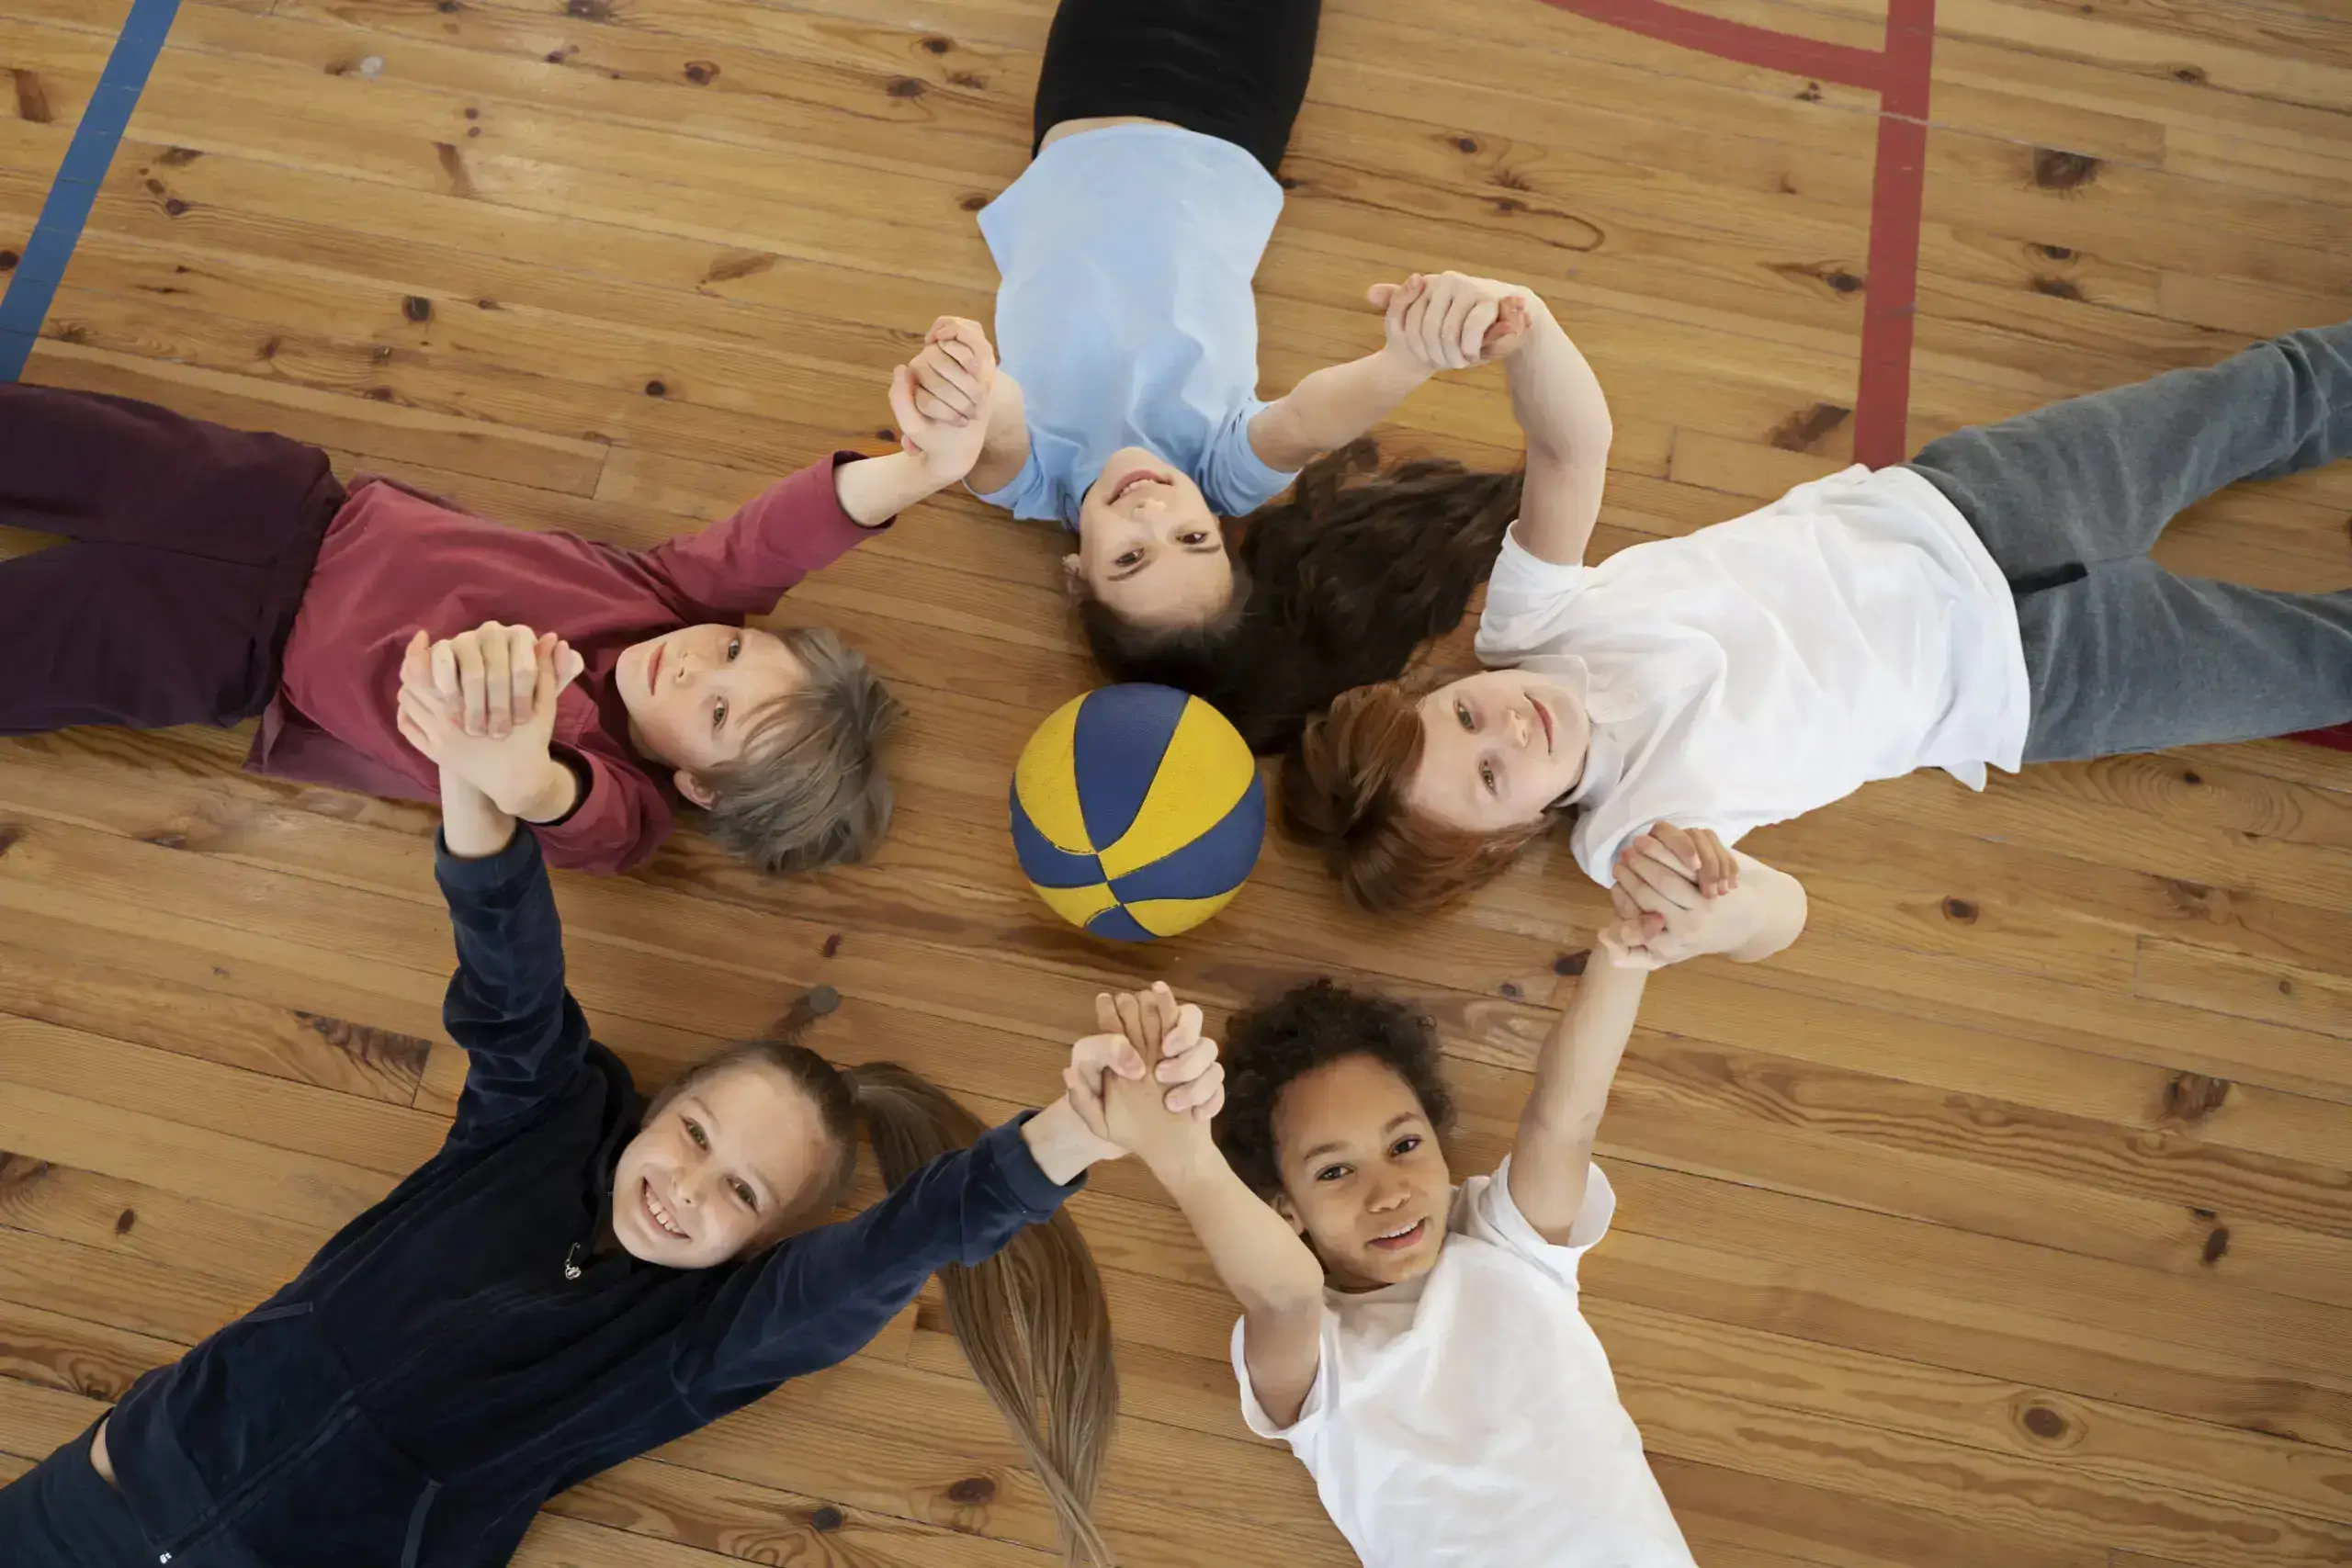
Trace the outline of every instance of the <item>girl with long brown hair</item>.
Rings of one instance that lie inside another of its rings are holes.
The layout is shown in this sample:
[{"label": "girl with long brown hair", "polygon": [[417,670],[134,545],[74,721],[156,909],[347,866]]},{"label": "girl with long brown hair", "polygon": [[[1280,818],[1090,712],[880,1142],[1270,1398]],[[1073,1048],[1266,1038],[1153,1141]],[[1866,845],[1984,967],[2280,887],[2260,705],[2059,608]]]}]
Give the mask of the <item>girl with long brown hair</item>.
[{"label": "girl with long brown hair", "polygon": [[2185,369],[1939,438],[1908,463],[1873,472],[1859,467],[1798,487],[1758,513],[1586,564],[1610,440],[1609,414],[1597,380],[1545,313],[1510,364],[1514,397],[1531,452],[1524,502],[1493,571],[1476,644],[1484,673],[1365,686],[1341,696],[1286,763],[1281,794],[1293,829],[1319,846],[1354,901],[1374,909],[1428,909],[1483,884],[1555,824],[1584,871],[1612,891],[1620,916],[1649,915],[1668,953],[1676,924],[1749,874],[1774,880],[1779,922],[1754,957],[1795,941],[1805,918],[1801,888],[1728,850],[1746,831],[1830,804],[1867,783],[1930,766],[1982,790],[1988,769],[2319,730],[2352,720],[2352,592],[2277,592],[2172,574],[2147,557],[2165,525],[2186,507],[2238,480],[2278,478],[2352,456],[2352,322],[2290,333],[2206,368]]},{"label": "girl with long brown hair", "polygon": [[[1092,1163],[1123,1154],[1102,1128],[1103,1075],[1143,1077],[1142,1061],[1122,1043],[1093,1036],[1074,1048],[1063,1099],[990,1130],[915,1073],[885,1063],[838,1070],[786,1033],[723,1050],[645,1102],[621,1059],[595,1040],[567,988],[558,914],[537,839],[454,773],[444,773],[439,874],[459,950],[444,1022],[470,1062],[452,1127],[437,1155],[331,1239],[291,1284],[171,1364],[147,1373],[104,1419],[0,1494],[0,1559],[18,1568],[310,1568],[323,1563],[479,1568],[506,1562],[548,1496],[855,1353],[941,1269],[952,1326],[1051,1496],[1072,1562],[1109,1562],[1088,1513],[1117,1398],[1103,1292],[1087,1247],[1061,1208]],[[1214,1043],[1198,1040],[1197,1016],[1158,1078],[1171,1110],[1212,1115],[1223,1098]],[[849,1189],[859,1126],[871,1136],[889,1194],[852,1219],[824,1223]],[[541,649],[537,700],[552,705],[560,649]],[[412,723],[435,724],[437,704],[409,704]]]},{"label": "girl with long brown hair", "polygon": [[995,316],[1003,367],[993,367],[978,323],[943,319],[916,366],[919,410],[944,419],[988,413],[988,440],[967,482],[984,500],[1075,534],[1066,568],[1092,652],[1113,678],[1173,683],[1215,702],[1261,750],[1278,749],[1339,690],[1401,671],[1420,637],[1458,621],[1515,507],[1517,478],[1420,459],[1383,467],[1363,434],[1431,374],[1481,364],[1510,327],[1450,276],[1374,286],[1369,298],[1386,313],[1386,344],[1372,354],[1315,371],[1273,402],[1259,399],[1254,275],[1284,199],[1280,166],[1313,67],[1320,0],[1061,0],[1049,38],[1035,99],[1034,163],[978,219],[1002,276]]}]

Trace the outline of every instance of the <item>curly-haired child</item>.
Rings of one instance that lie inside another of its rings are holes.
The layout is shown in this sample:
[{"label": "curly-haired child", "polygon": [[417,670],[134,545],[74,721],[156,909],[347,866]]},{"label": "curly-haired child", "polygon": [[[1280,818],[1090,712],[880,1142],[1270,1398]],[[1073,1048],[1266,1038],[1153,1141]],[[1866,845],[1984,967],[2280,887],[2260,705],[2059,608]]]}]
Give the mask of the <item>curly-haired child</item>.
[{"label": "curly-haired child", "polygon": [[[1655,958],[1641,952],[1666,922],[1645,912],[1601,933],[1573,1000],[1544,1043],[1512,1149],[1495,1172],[1455,1181],[1442,1145],[1452,1109],[1430,1023],[1399,1001],[1317,980],[1236,1016],[1224,1046],[1227,1103],[1210,1133],[1113,1082],[1105,1134],[1142,1158],[1180,1205],[1242,1310],[1230,1348],[1249,1426],[1286,1442],[1314,1475],[1324,1507],[1369,1568],[1510,1564],[1517,1568],[1690,1568],[1691,1558],[1619,1399],[1602,1346],[1578,1311],[1577,1264],[1610,1225],[1615,1195],[1591,1155],[1602,1110]],[[1683,950],[1750,956],[1789,881],[1750,862],[1738,889],[1678,918]],[[1118,998],[1119,1022],[1147,1060],[1182,1021],[1166,997]]]}]

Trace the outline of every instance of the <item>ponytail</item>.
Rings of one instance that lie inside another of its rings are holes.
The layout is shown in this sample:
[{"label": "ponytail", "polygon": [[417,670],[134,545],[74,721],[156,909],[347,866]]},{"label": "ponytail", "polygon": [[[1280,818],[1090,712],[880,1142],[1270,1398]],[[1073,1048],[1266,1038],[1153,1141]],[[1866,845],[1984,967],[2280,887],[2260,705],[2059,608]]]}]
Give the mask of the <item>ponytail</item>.
[{"label": "ponytail", "polygon": [[[1025,1227],[992,1258],[971,1267],[951,1264],[939,1270],[950,1328],[981,1386],[1006,1420],[1054,1508],[1067,1560],[1081,1568],[1108,1568],[1114,1560],[1091,1515],[1118,1404],[1107,1300],[1091,1254],[1071,1217],[1062,1211],[1044,1224]],[[665,1090],[657,1106],[696,1080],[740,1063],[756,1063],[782,1073],[808,1094],[840,1153],[827,1183],[786,1216],[786,1222],[831,1212],[846,1196],[854,1179],[857,1132],[862,1123],[887,1186],[894,1190],[931,1159],[973,1145],[987,1128],[969,1111],[928,1079],[895,1063],[871,1063],[838,1069],[797,1040],[812,1010],[803,1002],[777,1026],[777,1036],[738,1043],[716,1055]]]},{"label": "ponytail", "polygon": [[[950,1327],[981,1386],[1003,1416],[1052,1503],[1069,1561],[1108,1568],[1113,1560],[1090,1515],[1118,1403],[1108,1306],[1095,1262],[1067,1211],[1021,1232],[994,1257],[972,1268],[950,1264],[940,1271]],[[930,1159],[976,1142],[986,1128],[978,1118],[933,1083],[894,1063],[872,1063],[844,1069],[886,1184],[894,1189]]]}]

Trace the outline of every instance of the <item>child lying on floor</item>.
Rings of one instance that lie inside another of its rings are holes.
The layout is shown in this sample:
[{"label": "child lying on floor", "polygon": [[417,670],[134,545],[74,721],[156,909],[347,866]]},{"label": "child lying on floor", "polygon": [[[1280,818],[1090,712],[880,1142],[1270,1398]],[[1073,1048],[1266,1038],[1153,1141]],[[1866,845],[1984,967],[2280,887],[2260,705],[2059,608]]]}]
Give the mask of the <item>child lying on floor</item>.
[{"label": "child lying on floor", "polygon": [[[922,1077],[886,1062],[837,1068],[787,1033],[729,1045],[647,1099],[568,992],[562,930],[537,838],[453,772],[441,780],[444,822],[436,865],[458,950],[444,1021],[469,1064],[452,1124],[438,1153],[341,1231],[272,1299],[144,1377],[101,1419],[0,1493],[0,1561],[17,1568],[133,1568],[163,1562],[481,1568],[507,1562],[547,1498],[858,1351],[943,1269],[949,1323],[1052,1497],[1073,1562],[1110,1562],[1087,1512],[1115,1405],[1109,1325],[1098,1273],[1063,1205],[1091,1165],[1125,1152],[1093,1133],[1067,1093],[990,1129]],[[1184,1117],[1213,1114],[1222,1095],[1214,1043],[1182,1039],[1154,1071],[1162,1103]],[[1099,1107],[1102,1077],[1147,1072],[1122,1036],[1092,1036],[1074,1045],[1066,1079]],[[861,1132],[872,1141],[888,1194],[854,1217],[828,1223],[850,1189]],[[534,659],[535,712],[559,705],[551,649]],[[435,709],[412,705],[404,720],[435,748],[448,740]]]},{"label": "child lying on floor", "polygon": [[[1605,1100],[1657,953],[1670,933],[1677,953],[1745,953],[1794,888],[1791,878],[1750,862],[1737,889],[1691,910],[1644,911],[1601,933],[1571,1004],[1544,1041],[1512,1150],[1494,1173],[1455,1181],[1442,1145],[1451,1109],[1430,1023],[1396,1000],[1317,980],[1235,1017],[1224,1051],[1227,1100],[1213,1132],[1112,1081],[1101,1130],[1143,1159],[1182,1208],[1242,1310],[1230,1349],[1251,1429],[1285,1441],[1314,1475],[1326,1510],[1368,1567],[1689,1568],[1692,1560],[1619,1399],[1602,1347],[1578,1311],[1577,1263],[1610,1225],[1615,1196],[1591,1155]],[[1163,1036],[1191,1036],[1168,998],[1117,998],[1117,1022],[1149,1062]]]},{"label": "child lying on floor", "polygon": [[701,807],[720,844],[767,870],[801,870],[865,857],[887,828],[892,797],[879,751],[899,708],[860,656],[826,629],[770,633],[741,623],[916,502],[964,477],[978,455],[986,423],[921,416],[904,367],[894,372],[892,401],[908,449],[881,458],[840,452],[775,485],[719,525],[643,551],[495,525],[379,479],[339,484],[325,453],[276,434],[238,432],[121,398],[15,385],[0,386],[0,523],[68,536],[74,541],[0,564],[0,736],[90,724],[154,727],[262,719],[247,765],[254,772],[403,798],[435,799],[436,773],[393,728],[393,697],[417,637],[477,738],[502,737],[530,701],[531,634],[504,622],[563,635],[583,660],[537,759],[506,758],[498,804],[530,823],[552,863],[608,874],[639,864],[664,840],[681,805]]}]

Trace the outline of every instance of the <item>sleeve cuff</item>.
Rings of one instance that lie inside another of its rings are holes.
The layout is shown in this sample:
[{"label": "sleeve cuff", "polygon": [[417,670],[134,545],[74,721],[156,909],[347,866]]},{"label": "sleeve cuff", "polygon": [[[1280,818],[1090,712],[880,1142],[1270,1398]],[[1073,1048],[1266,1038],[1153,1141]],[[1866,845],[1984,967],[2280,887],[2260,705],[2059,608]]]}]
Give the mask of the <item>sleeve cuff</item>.
[{"label": "sleeve cuff", "polygon": [[485,898],[545,874],[538,840],[528,824],[518,824],[510,843],[496,855],[477,859],[457,857],[449,851],[445,835],[436,829],[436,877],[446,896]]},{"label": "sleeve cuff", "polygon": [[1087,1185],[1086,1172],[1067,1185],[1054,1183],[1037,1164],[1022,1134],[1023,1126],[1038,1112],[1031,1109],[984,1134],[978,1145],[989,1148],[996,1168],[1022,1209],[1040,1219],[1048,1217]]},{"label": "sleeve cuff", "polygon": [[831,454],[829,461],[812,464],[783,482],[789,486],[806,482],[821,491],[821,499],[813,500],[814,510],[831,526],[854,541],[887,531],[896,525],[896,515],[870,526],[858,524],[840,504],[834,475],[842,466],[869,459],[876,455],[841,448]]}]

